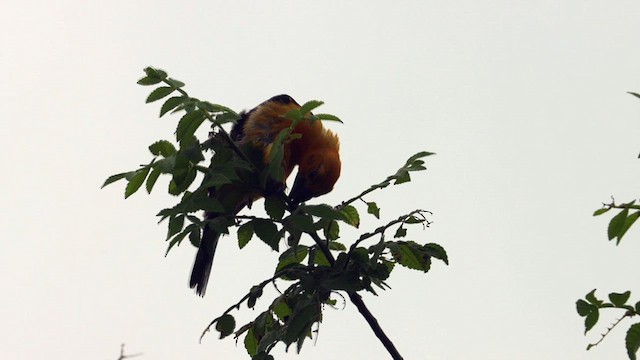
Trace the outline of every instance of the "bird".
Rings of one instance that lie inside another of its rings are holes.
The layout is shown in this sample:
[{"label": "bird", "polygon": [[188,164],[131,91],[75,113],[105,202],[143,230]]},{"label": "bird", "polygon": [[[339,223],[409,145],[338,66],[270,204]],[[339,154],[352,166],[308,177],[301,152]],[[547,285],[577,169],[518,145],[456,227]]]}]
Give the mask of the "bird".
[{"label": "bird", "polygon": [[[295,136],[284,142],[282,160],[283,180],[279,181],[271,179],[261,186],[257,171],[246,171],[239,175],[240,180],[214,188],[209,188],[208,197],[218,200],[225,212],[205,212],[205,218],[210,221],[204,228],[190,277],[190,286],[200,296],[204,296],[208,282],[217,245],[222,233],[215,225],[216,221],[229,225],[232,218],[259,198],[281,192],[285,189],[285,182],[297,165],[298,171],[288,197],[292,204],[299,204],[332,191],[341,173],[340,144],[338,136],[330,130],[324,128],[321,121],[305,118],[297,124],[290,133]],[[249,111],[243,111],[229,133],[229,138],[244,153],[246,158],[263,169],[269,165],[274,142],[279,133],[292,125],[292,120],[284,116],[290,111],[302,108],[291,96],[283,94],[272,97]],[[230,146],[219,140],[218,149]],[[211,167],[217,166],[215,159],[215,147]]]}]

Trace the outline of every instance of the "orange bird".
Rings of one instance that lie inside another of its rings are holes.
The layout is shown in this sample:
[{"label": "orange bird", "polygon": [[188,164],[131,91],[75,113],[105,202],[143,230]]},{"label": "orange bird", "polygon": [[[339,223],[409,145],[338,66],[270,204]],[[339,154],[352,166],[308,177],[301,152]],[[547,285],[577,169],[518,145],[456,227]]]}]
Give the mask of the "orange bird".
[{"label": "orange bird", "polygon": [[[298,165],[298,173],[288,197],[295,205],[331,191],[340,175],[341,167],[339,152],[339,139],[335,134],[323,127],[321,121],[312,121],[305,119],[298,123],[291,133],[301,136],[285,142],[282,163],[285,180]],[[282,130],[291,126],[292,120],[285,118],[285,114],[294,109],[300,109],[300,105],[288,95],[278,95],[264,102],[248,112],[241,112],[241,117],[233,127],[230,134],[231,138],[238,147],[249,152],[258,154],[259,165],[268,165],[272,146],[277,136]],[[223,205],[225,212],[205,212],[206,220],[213,220],[232,217],[244,208],[268,192],[284,189],[285,184],[271,184],[265,189],[258,190],[246,184],[236,182],[209,189],[209,194]],[[190,287],[195,288],[197,295],[204,296],[216,249],[221,233],[207,224],[204,229],[190,279]],[[244,179],[248,182],[258,183],[257,179]]]}]

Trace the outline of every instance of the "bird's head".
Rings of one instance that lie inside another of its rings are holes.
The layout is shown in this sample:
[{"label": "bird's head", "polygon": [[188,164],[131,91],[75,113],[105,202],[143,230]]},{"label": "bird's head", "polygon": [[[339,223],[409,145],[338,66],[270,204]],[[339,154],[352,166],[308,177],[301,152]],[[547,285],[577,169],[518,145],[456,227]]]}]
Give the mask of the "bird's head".
[{"label": "bird's head", "polygon": [[289,195],[293,203],[299,204],[312,198],[326,194],[332,190],[340,175],[341,169],[341,163],[338,151],[334,149],[318,149],[305,154],[298,165],[298,173]]}]

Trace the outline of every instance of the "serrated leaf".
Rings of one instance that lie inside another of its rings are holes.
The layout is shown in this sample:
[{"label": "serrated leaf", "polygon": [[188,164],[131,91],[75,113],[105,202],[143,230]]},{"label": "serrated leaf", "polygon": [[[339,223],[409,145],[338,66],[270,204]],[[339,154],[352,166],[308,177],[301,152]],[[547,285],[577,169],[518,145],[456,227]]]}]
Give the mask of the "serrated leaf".
[{"label": "serrated leaf", "polygon": [[232,334],[235,328],[235,320],[233,316],[228,314],[226,314],[217,319],[216,326],[216,330],[220,332],[220,339]]},{"label": "serrated leaf", "polygon": [[266,198],[264,203],[265,209],[270,218],[277,220],[281,220],[283,217],[286,209],[286,205],[284,201],[281,197],[271,196]]},{"label": "serrated leaf", "polygon": [[627,332],[625,340],[626,347],[628,356],[630,360],[636,360],[636,355],[640,347],[640,323],[632,324]]},{"label": "serrated leaf", "polygon": [[299,110],[302,115],[303,116],[304,116],[309,113],[316,108],[324,104],[324,102],[316,100],[311,100],[302,105]]},{"label": "serrated leaf", "polygon": [[198,109],[189,113],[185,114],[180,120],[176,129],[176,138],[179,142],[185,139],[191,138],[199,127],[204,122],[205,118],[203,111]]},{"label": "serrated leaf", "polygon": [[154,168],[151,172],[149,176],[146,181],[146,189],[149,194],[150,194],[161,172],[158,168]]},{"label": "serrated leaf", "polygon": [[607,212],[612,208],[609,207],[605,207],[607,208],[603,208],[596,210],[593,214],[593,216],[598,216],[603,214]]},{"label": "serrated leaf", "polygon": [[316,119],[324,121],[334,121],[342,123],[344,122],[338,117],[334,115],[328,114],[316,114],[315,117]]},{"label": "serrated leaf", "polygon": [[622,238],[626,233],[631,226],[633,225],[640,215],[640,211],[636,211],[636,212],[626,217],[624,224],[617,237],[617,245],[619,244]]},{"label": "serrated leaf", "polygon": [[165,97],[172,93],[175,89],[172,87],[167,86],[163,86],[155,89],[150,93],[146,100],[146,103],[150,103],[156,101]]},{"label": "serrated leaf", "polygon": [[298,245],[288,249],[280,255],[278,264],[276,270],[278,272],[283,269],[290,265],[294,264],[298,264],[302,262],[307,257],[309,252],[307,246],[302,245]]},{"label": "serrated leaf", "polygon": [[598,306],[602,304],[602,301],[596,298],[595,293],[596,289],[594,289],[586,295],[585,298],[588,302],[594,305]]},{"label": "serrated leaf", "polygon": [[313,218],[309,215],[293,215],[286,218],[286,223],[292,225],[298,230],[304,232],[314,232],[316,229],[314,225]]},{"label": "serrated leaf", "polygon": [[105,181],[101,188],[103,188],[108,185],[112,183],[122,179],[126,177],[128,173],[128,172],[124,173],[121,173],[109,176]]},{"label": "serrated leaf", "polygon": [[631,291],[627,291],[623,293],[610,293],[608,296],[612,304],[618,307],[620,307],[626,304],[626,303],[630,297]]},{"label": "serrated leaf", "polygon": [[423,249],[426,253],[435,258],[443,261],[445,264],[449,265],[448,258],[447,254],[444,248],[438,244],[434,243],[430,243],[423,245]]},{"label": "serrated leaf", "polygon": [[599,311],[598,309],[594,307],[592,312],[589,313],[585,318],[585,334],[594,327],[597,322],[599,318]]},{"label": "serrated leaf", "polygon": [[368,213],[374,215],[378,220],[380,217],[380,210],[375,202],[367,202],[367,211]]},{"label": "serrated leaf", "polygon": [[399,227],[394,235],[394,238],[401,238],[406,236],[407,230],[405,228],[401,227]]},{"label": "serrated leaf", "polygon": [[185,86],[185,83],[182,82],[176,79],[171,78],[167,78],[165,81],[173,87],[176,88],[180,88]]},{"label": "serrated leaf", "polygon": [[254,327],[250,327],[245,337],[244,342],[245,348],[250,356],[254,357],[257,353],[258,340],[254,333],[253,328]]},{"label": "serrated leaf", "polygon": [[595,306],[581,299],[576,302],[576,308],[579,315],[583,317],[588,315],[588,314],[592,312],[595,307]]},{"label": "serrated leaf", "polygon": [[201,233],[200,228],[197,224],[192,224],[187,227],[187,229],[190,229],[189,236],[190,243],[196,247],[199,247],[201,240]]},{"label": "serrated leaf", "polygon": [[162,81],[161,79],[147,76],[142,78],[137,81],[137,84],[145,86],[154,85]]},{"label": "serrated leaf", "polygon": [[160,114],[159,116],[161,117],[170,111],[174,109],[186,101],[190,99],[189,98],[184,96],[176,96],[168,99],[164,102],[160,110]]},{"label": "serrated leaf", "polygon": [[135,173],[127,185],[125,189],[125,198],[127,198],[137,191],[141,186],[149,173],[151,166],[147,166],[143,168],[135,172]]},{"label": "serrated leaf", "polygon": [[345,216],[345,221],[346,223],[355,227],[358,228],[360,223],[360,220],[358,212],[356,208],[350,205],[348,205],[343,208],[339,211]]},{"label": "serrated leaf", "polygon": [[249,243],[249,242],[252,238],[254,233],[253,226],[252,222],[247,222],[239,227],[237,231],[239,248],[241,249]]},{"label": "serrated leaf", "polygon": [[255,234],[264,242],[272,248],[273,250],[278,251],[279,245],[280,235],[278,231],[277,226],[273,222],[266,220],[260,219],[256,219],[252,221]]},{"label": "serrated leaf", "polygon": [[335,220],[331,220],[324,228],[324,234],[326,239],[331,241],[336,240],[339,238],[339,231],[340,233],[339,223]]},{"label": "serrated leaf", "polygon": [[301,209],[309,214],[323,219],[340,220],[347,222],[351,219],[341,211],[337,210],[329,205],[323,204],[318,205],[305,205],[301,206]]},{"label": "serrated leaf", "polygon": [[398,241],[396,242],[387,242],[386,245],[395,261],[401,265],[411,269],[427,272],[430,268],[431,264],[431,256],[427,250],[420,245],[412,241]]},{"label": "serrated leaf", "polygon": [[183,215],[178,215],[180,216],[171,217],[169,221],[168,228],[167,240],[179,232],[183,230],[185,216]]},{"label": "serrated leaf", "polygon": [[160,140],[155,142],[149,146],[149,150],[152,154],[156,156],[161,155],[166,158],[176,153],[176,149],[172,143],[166,140]]},{"label": "serrated leaf", "polygon": [[628,215],[628,209],[624,209],[619,213],[612,218],[608,226],[608,235],[609,241],[617,237],[618,237],[624,226],[626,219]]},{"label": "serrated leaf", "polygon": [[167,77],[167,73],[163,70],[150,67],[144,68],[144,72],[150,77],[160,79],[164,79]]},{"label": "serrated leaf", "polygon": [[293,109],[284,114],[284,118],[292,120],[294,122],[300,121],[302,118],[302,114],[299,109]]},{"label": "serrated leaf", "polygon": [[308,330],[317,319],[317,305],[311,304],[295,312],[290,316],[283,339],[284,343],[287,345],[297,341],[301,337],[305,337]]}]

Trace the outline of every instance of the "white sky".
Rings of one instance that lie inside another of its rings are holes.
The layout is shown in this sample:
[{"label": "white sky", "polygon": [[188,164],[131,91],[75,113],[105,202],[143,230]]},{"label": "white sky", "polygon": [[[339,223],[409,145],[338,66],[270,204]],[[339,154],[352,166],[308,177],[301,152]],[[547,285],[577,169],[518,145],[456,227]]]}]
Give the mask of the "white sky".
[{"label": "white sky", "polygon": [[[332,125],[342,139],[343,174],[334,192],[318,200],[335,204],[393,173],[409,156],[422,149],[439,153],[428,160],[428,171],[414,175],[414,182],[371,195],[387,221],[418,207],[434,211],[432,228],[409,231],[409,239],[442,244],[450,254],[451,266],[436,263],[428,275],[398,268],[389,282],[393,289],[376,298],[365,294],[365,300],[406,359],[625,359],[623,340],[628,320],[595,350],[584,351],[612,317],[586,338],[574,302],[596,286],[604,294],[631,288],[633,300],[640,300],[637,279],[640,230],[632,229],[619,248],[606,241],[607,218],[592,218],[590,214],[612,195],[623,201],[637,196],[640,102],[624,92],[640,90],[639,1],[577,1],[395,2],[311,1],[146,1],[4,1],[0,15],[0,117],[2,124],[1,227],[4,239],[0,251],[0,356],[4,359],[116,359],[123,341],[129,353],[144,352],[142,359],[247,359],[243,346],[209,335],[198,345],[201,329],[273,269],[277,256],[256,240],[240,253],[233,236],[225,239],[219,247],[207,296],[199,299],[186,285],[196,249],[186,242],[165,258],[165,227],[156,225],[155,213],[173,200],[159,192],[123,200],[123,183],[98,189],[108,175],[133,168],[150,159],[145,146],[172,133],[177,118],[156,119],[160,104],[144,105],[149,89],[135,84],[145,66],[159,66],[186,83],[190,94],[238,109],[250,108],[275,94],[288,93],[301,102],[316,98],[327,102],[321,110],[341,116],[345,125]],[[316,345],[307,342],[300,357],[276,348],[276,359],[387,359],[387,354],[351,303],[343,310],[327,310]],[[379,225],[363,212],[362,232]],[[345,243],[360,232],[343,230]],[[243,309],[242,321],[259,313]]]}]

